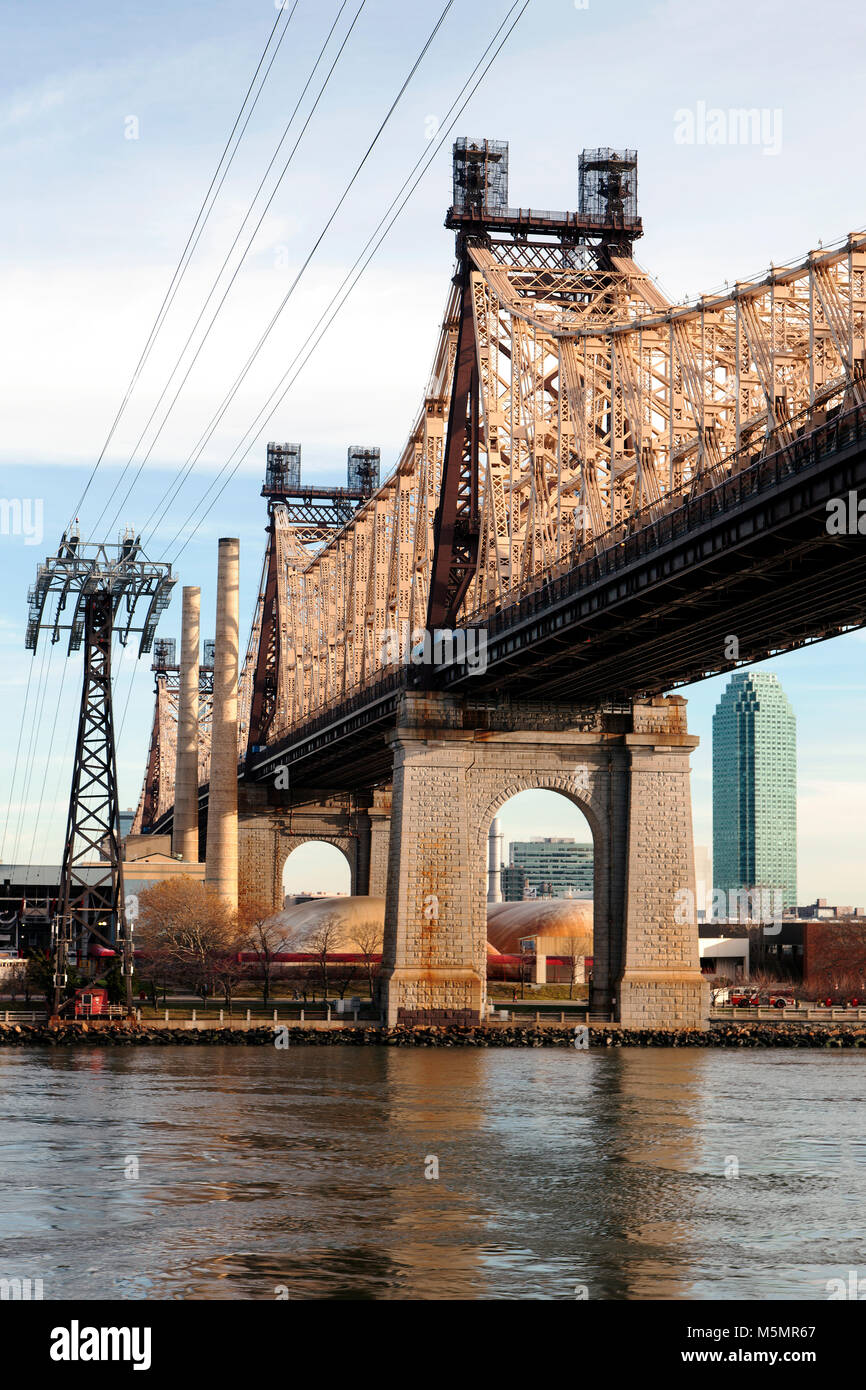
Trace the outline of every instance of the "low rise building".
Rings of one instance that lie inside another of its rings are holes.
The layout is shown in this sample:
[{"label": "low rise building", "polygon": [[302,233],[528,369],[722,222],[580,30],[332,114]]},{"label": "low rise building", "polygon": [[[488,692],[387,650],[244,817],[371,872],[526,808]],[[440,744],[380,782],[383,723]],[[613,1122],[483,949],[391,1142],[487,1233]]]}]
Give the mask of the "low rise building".
[{"label": "low rise building", "polygon": [[863,909],[852,906],[838,906],[830,905],[827,899],[818,898],[814,903],[796,908],[797,917],[804,920],[837,919],[856,917],[866,917],[866,913]]}]

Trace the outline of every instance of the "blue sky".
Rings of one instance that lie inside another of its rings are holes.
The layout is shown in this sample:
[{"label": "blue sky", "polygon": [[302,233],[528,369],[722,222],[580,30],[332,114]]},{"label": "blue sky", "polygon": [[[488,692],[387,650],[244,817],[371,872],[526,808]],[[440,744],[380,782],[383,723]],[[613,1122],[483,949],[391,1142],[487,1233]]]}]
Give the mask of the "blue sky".
[{"label": "blue sky", "polygon": [[[7,713],[0,732],[0,831],[9,822],[2,858],[55,858],[60,852],[79,669],[61,655],[37,656],[25,702],[29,657],[22,648],[27,589],[43,551],[54,550],[120,402],[277,11],[263,0],[25,4],[6,0],[0,65],[0,163],[5,215],[0,224],[0,287],[5,329],[0,347],[0,496],[42,500],[45,546],[0,534],[0,639]],[[639,203],[646,231],[636,256],[676,299],[794,258],[865,224],[861,145],[866,13],[838,0],[815,7],[778,0],[734,0],[722,10],[679,0],[650,4],[531,0],[530,8],[454,132],[510,140],[511,202],[539,207],[575,206],[578,153],[583,146],[629,144],[640,150]],[[339,65],[192,374],[129,497],[118,481],[151,412],[241,220],[338,6],[299,0],[273,70],[174,306],[81,513],[82,531],[114,520],[144,529],[153,558],[173,554],[178,534],[329,300],[458,90],[508,7],[506,0],[455,0],[434,44],[251,373],[205,449],[164,524],[146,526],[291,281],[443,6],[367,0]],[[423,390],[450,275],[453,242],[441,224],[450,193],[449,139],[363,280],[279,412],[184,550],[178,579],[203,586],[203,631],[212,629],[216,537],[236,533],[242,541],[242,612],[252,613],[266,516],[259,493],[267,437],[302,440],[305,477],[342,477],[348,443],[379,443],[385,468],[396,459]],[[853,635],[772,661],[799,719],[800,896],[866,904],[860,846],[866,799],[863,776],[863,636]],[[137,801],[151,715],[149,664],[124,659],[116,676],[121,800]],[[765,108],[781,133],[780,146],[678,144],[674,131],[700,105]],[[710,843],[710,729],[721,681],[688,690],[690,727],[702,737],[693,776],[696,840]],[[572,833],[561,814],[539,811],[524,819],[527,833]],[[177,634],[180,601],[174,601],[161,626],[162,635]],[[16,744],[23,729],[19,775],[10,791]]]}]

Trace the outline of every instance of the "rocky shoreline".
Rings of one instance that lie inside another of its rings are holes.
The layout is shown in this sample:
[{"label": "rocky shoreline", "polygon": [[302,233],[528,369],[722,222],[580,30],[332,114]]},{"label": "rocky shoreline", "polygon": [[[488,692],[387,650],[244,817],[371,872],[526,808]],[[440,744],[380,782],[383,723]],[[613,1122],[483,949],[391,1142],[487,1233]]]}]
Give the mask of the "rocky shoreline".
[{"label": "rocky shoreline", "polygon": [[738,1024],[722,1023],[704,1030],[624,1029],[617,1027],[589,1027],[587,1040],[582,1029],[571,1026],[508,1026],[388,1028],[358,1026],[338,1028],[272,1025],[246,1028],[190,1028],[73,1024],[51,1027],[46,1024],[21,1025],[0,1023],[0,1047],[45,1046],[51,1047],[154,1046],[284,1046],[523,1047],[587,1047],[592,1049],[626,1047],[670,1047],[725,1048],[748,1047],[866,1049],[866,1025],[827,1024],[790,1026],[765,1023]]}]

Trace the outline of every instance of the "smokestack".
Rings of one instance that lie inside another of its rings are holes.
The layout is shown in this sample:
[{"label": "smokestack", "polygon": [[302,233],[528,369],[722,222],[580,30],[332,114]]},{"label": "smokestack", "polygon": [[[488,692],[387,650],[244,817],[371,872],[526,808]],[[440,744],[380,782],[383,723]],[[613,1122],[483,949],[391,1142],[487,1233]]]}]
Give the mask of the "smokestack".
[{"label": "smokestack", "polygon": [[496,816],[491,824],[488,840],[488,886],[487,901],[491,903],[498,903],[502,901],[501,886],[501,875],[503,840],[500,820]]},{"label": "smokestack", "polygon": [[219,542],[216,624],[213,685],[213,706],[205,880],[235,910],[238,900],[238,797],[237,774],[239,639],[239,539],[221,538]]},{"label": "smokestack", "polygon": [[186,861],[199,862],[198,799],[199,685],[200,609],[200,587],[186,586],[183,590],[181,653],[175,783],[175,802],[172,841],[172,851]]}]

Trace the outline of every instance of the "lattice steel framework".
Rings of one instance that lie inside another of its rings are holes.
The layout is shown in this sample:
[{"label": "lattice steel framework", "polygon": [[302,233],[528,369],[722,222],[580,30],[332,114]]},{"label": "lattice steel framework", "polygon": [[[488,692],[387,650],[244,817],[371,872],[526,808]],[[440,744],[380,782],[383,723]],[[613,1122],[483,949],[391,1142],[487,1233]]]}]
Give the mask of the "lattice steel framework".
[{"label": "lattice steel framework", "polygon": [[[639,513],[644,522],[748,465],[772,438],[776,447],[845,402],[863,399],[866,322],[866,234],[853,234],[841,245],[812,252],[802,261],[686,305],[672,305],[631,256],[627,236],[639,234],[631,199],[633,151],[621,151],[612,167],[624,183],[592,194],[628,203],[609,227],[593,203],[591,231],[571,214],[545,212],[504,233],[500,214],[483,227],[448,213],[458,232],[458,263],[423,404],[395,471],[311,559],[283,508],[274,508],[266,567],[272,608],[269,703],[259,742],[275,741],[324,709],[378,679],[425,629],[475,620],[543,584],[617,537]],[[611,151],[594,151],[588,163],[603,166]]]},{"label": "lattice steel framework", "polygon": [[[30,591],[26,646],[35,652],[40,632],[50,631],[52,643],[68,630],[70,652],[84,646],[84,675],[54,939],[54,1013],[59,1011],[67,978],[67,966],[73,947],[82,959],[93,937],[110,948],[120,943],[127,1004],[131,1007],[132,939],[125,912],[111,684],[111,646],[115,634],[123,646],[134,632],[140,634],[139,655],[151,649],[158,617],[168,604],[174,582],[168,564],[150,562],[141,553],[138,539],[129,531],[117,545],[81,544],[77,529],[62,538],[57,554],[38,567],[36,583]],[[139,603],[148,601],[143,617],[137,617]]]},{"label": "lattice steel framework", "polygon": [[[146,770],[138,804],[130,834],[146,833],[174,805],[180,677],[180,668],[175,659],[175,639],[165,639],[155,644],[155,657],[151,668],[155,676],[155,692],[154,711]],[[198,776],[200,786],[209,780],[213,702],[213,638],[203,642],[203,655],[199,670],[199,711]]]}]

